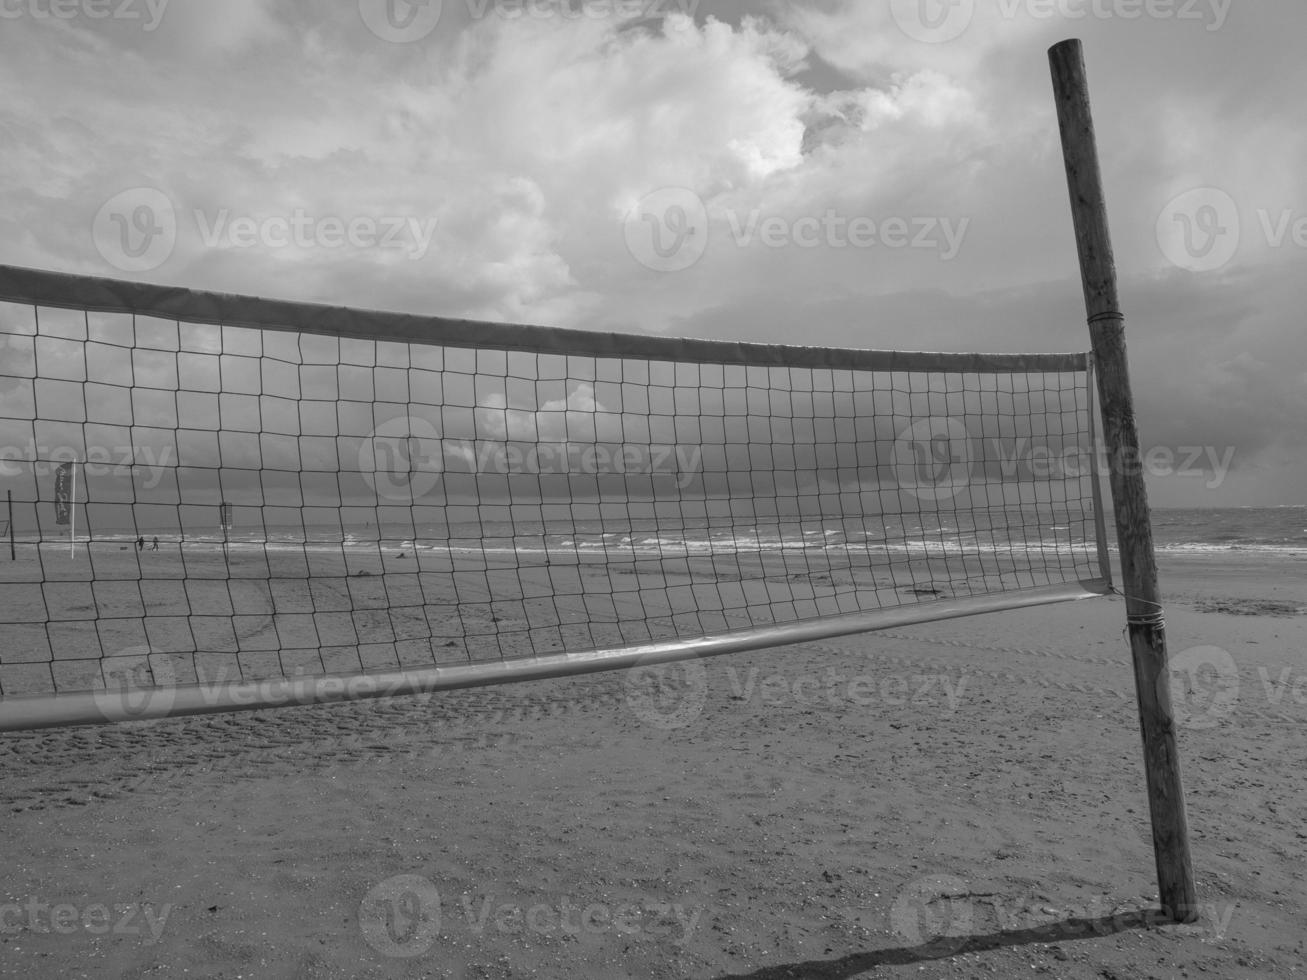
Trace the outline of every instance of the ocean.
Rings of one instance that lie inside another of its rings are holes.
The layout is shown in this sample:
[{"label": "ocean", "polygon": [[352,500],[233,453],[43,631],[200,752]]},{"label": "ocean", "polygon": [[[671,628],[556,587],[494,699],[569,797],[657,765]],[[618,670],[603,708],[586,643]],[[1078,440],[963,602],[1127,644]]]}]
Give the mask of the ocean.
[{"label": "ocean", "polygon": [[[857,517],[734,518],[729,514],[696,517],[638,518],[616,514],[598,519],[563,517],[552,521],[518,520],[514,525],[498,519],[444,523],[366,522],[347,525],[257,526],[248,520],[258,509],[245,508],[247,518],[226,532],[213,527],[180,532],[176,525],[129,528],[79,528],[78,540],[125,543],[143,533],[149,545],[156,533],[163,544],[223,545],[240,550],[267,549],[406,548],[427,551],[491,554],[664,555],[716,555],[744,552],[841,551],[934,557],[1021,552],[1086,554],[1097,550],[1092,523],[1077,511],[1039,507]],[[1238,552],[1307,556],[1307,504],[1267,508],[1153,509],[1152,518],[1156,551],[1196,555]],[[45,543],[67,541],[67,528],[46,528],[39,538]],[[19,531],[18,542],[33,543],[39,536]],[[1115,535],[1109,525],[1107,536],[1109,550],[1115,550]]]},{"label": "ocean", "polygon": [[1307,504],[1285,506],[1196,509],[1153,509],[1152,517],[1155,546],[1158,551],[1217,555],[1230,552],[1260,552],[1293,554],[1307,556]]}]

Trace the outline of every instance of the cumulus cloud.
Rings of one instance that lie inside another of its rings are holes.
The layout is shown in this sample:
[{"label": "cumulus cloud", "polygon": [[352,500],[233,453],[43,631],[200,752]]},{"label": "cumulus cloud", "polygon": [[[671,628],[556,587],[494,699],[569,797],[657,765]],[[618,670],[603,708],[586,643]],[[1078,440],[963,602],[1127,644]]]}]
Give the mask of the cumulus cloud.
[{"label": "cumulus cloud", "polygon": [[606,407],[596,400],[594,386],[586,382],[568,382],[566,396],[545,400],[537,406],[510,405],[505,394],[493,393],[481,400],[475,411],[476,438],[499,441],[562,443],[569,442],[621,441],[623,434],[623,414]]},{"label": "cumulus cloud", "polygon": [[[1,126],[9,138],[0,188],[0,259],[14,263],[115,276],[96,249],[90,225],[106,199],[129,187],[159,188],[176,206],[179,236],[169,258],[142,278],[190,286],[414,312],[755,340],[933,348],[1050,349],[1084,346],[1080,290],[1043,48],[1070,33],[1085,37],[1123,290],[1148,317],[1131,339],[1136,371],[1153,377],[1140,416],[1167,440],[1198,439],[1204,430],[1247,446],[1250,462],[1291,458],[1303,376],[1293,238],[1269,242],[1265,223],[1306,215],[1307,110],[1283,96],[1305,72],[1292,49],[1307,20],[1307,8],[1289,7],[1267,16],[1231,13],[1218,31],[1185,19],[1042,16],[1046,5],[978,3],[964,31],[950,43],[928,44],[906,35],[893,4],[827,0],[759,7],[730,1],[662,19],[472,16],[470,6],[447,3],[439,28],[419,44],[390,44],[368,32],[354,3],[325,10],[264,0],[171,0],[155,30],[120,21],[8,19],[0,43]],[[286,217],[299,210],[318,218],[402,218],[434,228],[426,251],[351,246],[294,248],[203,240],[198,220]],[[1236,200],[1244,235],[1232,264],[1208,278],[1178,276],[1156,238],[1158,213],[1177,192],[1215,185]],[[786,227],[829,214],[845,219],[967,222],[956,256],[925,248],[772,245],[738,230],[772,218]],[[697,262],[675,274],[652,271],[629,252],[622,222],[647,193],[681,187],[704,203],[706,247]],[[580,387],[559,397],[478,405],[501,414],[503,438],[559,436],[585,396]]]}]

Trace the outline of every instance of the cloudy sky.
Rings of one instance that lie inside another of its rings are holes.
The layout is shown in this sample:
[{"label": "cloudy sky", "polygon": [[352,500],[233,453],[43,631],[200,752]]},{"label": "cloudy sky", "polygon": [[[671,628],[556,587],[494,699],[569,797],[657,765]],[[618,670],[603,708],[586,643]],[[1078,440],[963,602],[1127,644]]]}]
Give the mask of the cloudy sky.
[{"label": "cloudy sky", "polygon": [[1123,294],[1143,443],[1151,449],[1153,503],[1180,506],[1302,503],[1307,482],[1307,349],[1303,321],[1307,220],[1303,39],[1307,6],[1293,0],[809,0],[784,3],[728,0],[354,0],[330,5],[282,0],[0,0],[0,135],[0,262],[315,302],[596,329],[756,341],[935,350],[1053,351],[1085,349],[1088,342],[1045,50],[1067,36],[1084,38]]}]

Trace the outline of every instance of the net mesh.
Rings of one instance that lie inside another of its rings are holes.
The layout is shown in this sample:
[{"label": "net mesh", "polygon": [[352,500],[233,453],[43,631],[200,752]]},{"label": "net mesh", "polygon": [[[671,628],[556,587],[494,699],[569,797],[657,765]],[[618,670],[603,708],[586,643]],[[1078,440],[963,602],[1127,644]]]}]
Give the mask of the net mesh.
[{"label": "net mesh", "polygon": [[339,336],[303,323],[219,324],[197,298],[195,319],[41,303],[0,302],[0,455],[13,557],[0,552],[0,695],[95,690],[128,671],[152,684],[178,684],[498,661],[680,639],[933,601],[1104,578],[1085,356],[997,358],[834,352],[786,355],[784,349],[635,340],[603,336],[588,355],[574,333],[554,353],[540,347],[541,328],[477,349],[434,322],[425,339]]}]

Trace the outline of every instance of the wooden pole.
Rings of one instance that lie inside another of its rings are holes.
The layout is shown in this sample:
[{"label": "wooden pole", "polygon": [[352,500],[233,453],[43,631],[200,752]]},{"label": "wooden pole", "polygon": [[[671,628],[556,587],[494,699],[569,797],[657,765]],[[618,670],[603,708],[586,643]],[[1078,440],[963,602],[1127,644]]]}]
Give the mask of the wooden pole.
[{"label": "wooden pole", "polygon": [[1051,47],[1049,55],[1093,351],[1117,531],[1128,628],[1136,684],[1160,901],[1174,922],[1193,922],[1198,916],[1169,680],[1162,610],[1159,599],[1156,564],[1127,365],[1124,318],[1119,309],[1115,267],[1095,139],[1081,42],[1073,38]]},{"label": "wooden pole", "polygon": [[11,555],[11,561],[16,559],[15,541],[13,524],[12,507],[12,490],[7,490],[7,508],[9,540]]}]

